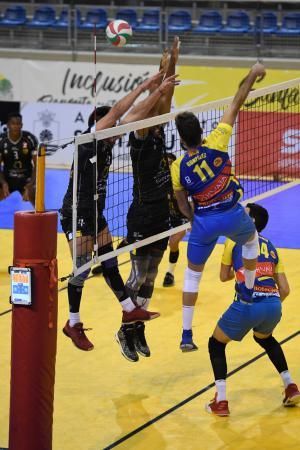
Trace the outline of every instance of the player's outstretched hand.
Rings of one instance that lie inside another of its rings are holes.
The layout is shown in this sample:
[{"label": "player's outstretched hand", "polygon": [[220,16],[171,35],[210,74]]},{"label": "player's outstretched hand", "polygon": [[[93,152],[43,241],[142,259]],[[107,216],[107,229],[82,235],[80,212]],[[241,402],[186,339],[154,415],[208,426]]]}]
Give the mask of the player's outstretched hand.
[{"label": "player's outstretched hand", "polygon": [[169,51],[167,48],[163,51],[160,63],[160,70],[162,70],[165,75],[168,69],[169,61]]},{"label": "player's outstretched hand", "polygon": [[180,75],[176,74],[165,79],[162,83],[159,88],[159,92],[162,94],[163,94],[171,87],[172,87],[176,86],[180,84],[181,80],[179,80],[176,78]]},{"label": "player's outstretched hand", "polygon": [[151,90],[156,87],[160,84],[164,74],[163,70],[160,70],[160,71],[151,77],[145,80],[141,85],[143,92],[148,91],[146,90]]},{"label": "player's outstretched hand", "polygon": [[257,81],[260,81],[265,77],[266,73],[266,71],[264,65],[261,63],[257,62],[257,63],[253,65],[251,70],[254,75],[260,79]]},{"label": "player's outstretched hand", "polygon": [[177,63],[178,59],[179,52],[180,46],[180,40],[179,36],[175,36],[174,38],[173,45],[171,49],[171,57],[173,57],[175,61],[175,65]]}]

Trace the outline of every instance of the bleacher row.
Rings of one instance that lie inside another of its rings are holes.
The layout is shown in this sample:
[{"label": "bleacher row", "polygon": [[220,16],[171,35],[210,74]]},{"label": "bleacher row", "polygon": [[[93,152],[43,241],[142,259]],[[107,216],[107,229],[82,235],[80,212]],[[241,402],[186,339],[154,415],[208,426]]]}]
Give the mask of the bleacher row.
[{"label": "bleacher row", "polygon": [[[300,36],[300,12],[292,12],[284,14],[280,21],[275,11],[264,11],[251,18],[247,12],[239,10],[228,12],[225,20],[218,10],[210,10],[202,12],[196,25],[193,21],[190,12],[185,10],[172,11],[163,16],[166,20],[162,20],[161,9],[145,9],[140,19],[135,9],[121,9],[116,11],[115,18],[125,20],[136,30],[143,32],[156,32],[163,28],[171,32],[192,32],[206,34],[249,34],[259,32],[267,35]],[[73,23],[79,29],[105,29],[110,19],[106,10],[102,8],[95,8],[87,9],[82,13],[80,9],[75,9],[74,19],[70,8],[61,10],[57,16],[55,8],[48,6],[37,7],[31,17],[27,15],[26,8],[20,5],[7,7],[0,16],[0,27],[23,27],[44,29],[49,28],[69,28]]]}]

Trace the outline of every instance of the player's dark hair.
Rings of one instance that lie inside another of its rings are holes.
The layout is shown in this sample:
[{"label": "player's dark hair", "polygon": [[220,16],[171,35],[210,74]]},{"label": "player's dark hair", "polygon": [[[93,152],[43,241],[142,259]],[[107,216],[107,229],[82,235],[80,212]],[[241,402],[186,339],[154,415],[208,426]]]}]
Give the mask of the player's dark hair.
[{"label": "player's dark hair", "polygon": [[[110,111],[111,107],[109,106],[102,106],[96,108],[96,122],[102,118]],[[88,121],[88,127],[92,127],[94,125],[95,119],[95,111],[93,111],[90,115]]]},{"label": "player's dark hair", "polygon": [[203,131],[201,127],[198,119],[193,113],[189,112],[184,112],[178,114],[175,119],[176,126],[181,139],[182,139],[188,148],[194,148],[200,145],[202,140],[202,135]]},{"label": "player's dark hair", "polygon": [[258,232],[260,232],[265,228],[267,224],[269,219],[269,215],[267,210],[263,207],[260,205],[253,203],[249,203],[246,205],[249,209],[249,214],[254,220],[255,226]]},{"label": "player's dark hair", "polygon": [[22,122],[22,115],[18,112],[10,112],[7,116],[7,123],[13,118],[17,118],[21,119]]},{"label": "player's dark hair", "polygon": [[166,152],[166,157],[172,160],[173,161],[175,161],[177,159],[176,155],[170,152]]}]

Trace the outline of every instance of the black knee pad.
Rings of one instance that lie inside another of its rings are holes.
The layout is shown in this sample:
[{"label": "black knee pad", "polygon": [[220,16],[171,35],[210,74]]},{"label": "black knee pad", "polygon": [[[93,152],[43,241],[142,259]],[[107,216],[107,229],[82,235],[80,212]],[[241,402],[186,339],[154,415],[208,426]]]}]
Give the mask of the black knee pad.
[{"label": "black knee pad", "polygon": [[262,339],[257,337],[254,334],[253,336],[254,340],[264,349],[268,352],[269,351],[275,346],[273,345],[277,345],[278,342],[277,341],[272,335],[267,338]]},{"label": "black knee pad", "polygon": [[[117,257],[113,257],[109,259],[102,262],[101,261],[101,265],[103,269],[103,274],[106,268],[107,269],[117,266],[118,266],[118,262]],[[112,243],[110,243],[103,246],[98,249],[98,256],[100,256],[108,253],[114,250],[113,247]]]},{"label": "black knee pad", "polygon": [[224,356],[225,354],[225,352],[226,344],[222,343],[216,339],[212,336],[209,339],[208,344],[209,354],[213,357]]}]

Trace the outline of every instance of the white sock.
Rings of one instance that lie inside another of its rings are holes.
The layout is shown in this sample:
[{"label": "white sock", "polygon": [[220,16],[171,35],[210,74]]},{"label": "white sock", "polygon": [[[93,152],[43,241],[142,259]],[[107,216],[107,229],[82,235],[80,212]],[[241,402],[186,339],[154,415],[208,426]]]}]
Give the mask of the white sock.
[{"label": "white sock", "polygon": [[80,314],[79,312],[75,313],[71,313],[70,311],[69,316],[69,325],[72,327],[74,327],[74,325],[80,322]]},{"label": "white sock", "polygon": [[169,266],[167,272],[173,275],[174,275],[175,268],[177,263],[170,263],[169,261]]},{"label": "white sock", "polygon": [[217,392],[217,402],[224,401],[222,400],[226,400],[226,381],[224,380],[217,380],[215,381]]},{"label": "white sock", "polygon": [[192,329],[192,324],[194,312],[194,306],[191,306],[183,305],[182,310],[183,329],[184,330],[188,330]]},{"label": "white sock", "polygon": [[249,289],[253,289],[255,281],[256,270],[252,270],[244,269],[245,283],[246,287]]},{"label": "white sock", "polygon": [[284,385],[284,386],[286,389],[288,385],[293,383],[291,376],[288,370],[281,372],[280,375],[283,381]]},{"label": "white sock", "polygon": [[147,310],[150,302],[150,299],[145,298],[143,297],[137,296],[136,301],[137,306],[141,307],[142,309]]},{"label": "white sock", "polygon": [[123,311],[129,312],[133,311],[136,307],[134,303],[133,302],[129,296],[128,298],[124,300],[121,302],[120,303]]}]

